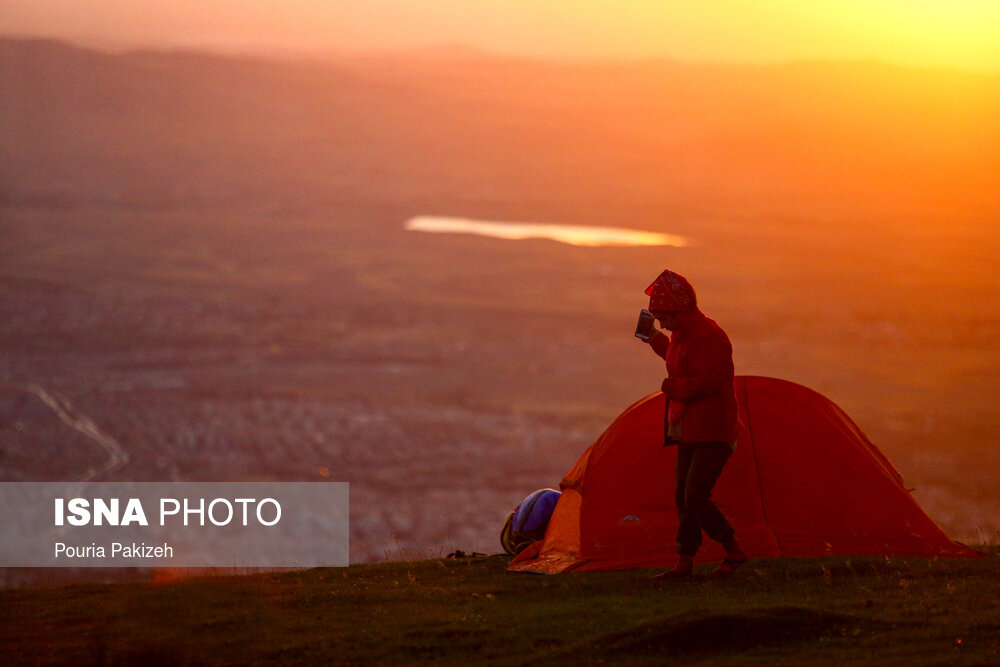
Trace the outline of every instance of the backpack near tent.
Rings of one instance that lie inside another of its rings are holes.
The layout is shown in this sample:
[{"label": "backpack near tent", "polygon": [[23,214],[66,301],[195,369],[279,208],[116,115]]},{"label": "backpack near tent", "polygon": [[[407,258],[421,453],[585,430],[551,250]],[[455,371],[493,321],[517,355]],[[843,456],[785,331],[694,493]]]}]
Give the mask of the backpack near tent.
[{"label": "backpack near tent", "polygon": [[532,543],[543,539],[552,514],[561,494],[558,490],[545,488],[535,491],[521,501],[512,513],[508,514],[500,534],[500,542],[506,553],[510,555],[517,555]]},{"label": "backpack near tent", "polygon": [[[791,382],[766,377],[736,376],[736,388],[742,422],[737,447],[714,489],[714,500],[733,523],[748,557],[815,557],[833,555],[920,556],[977,556],[978,552],[950,540],[912,498],[899,473],[840,408],[819,393]],[[659,392],[643,399],[626,409],[585,452],[561,482],[562,493],[543,540],[530,545],[512,561],[509,570],[549,573],[669,566],[675,561],[676,509],[673,504],[675,447],[662,447],[665,398]],[[697,562],[722,559],[722,548],[707,541],[696,558]]]}]

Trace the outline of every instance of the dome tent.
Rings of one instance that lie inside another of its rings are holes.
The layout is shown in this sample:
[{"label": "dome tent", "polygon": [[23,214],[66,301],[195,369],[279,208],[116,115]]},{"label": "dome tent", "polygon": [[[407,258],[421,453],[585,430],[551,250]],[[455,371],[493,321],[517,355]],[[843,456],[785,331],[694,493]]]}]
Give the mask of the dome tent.
[{"label": "dome tent", "polygon": [[[738,446],[715,487],[713,498],[732,522],[748,557],[815,557],[833,555],[920,556],[977,556],[978,552],[950,540],[914,501],[898,472],[840,408],[819,393],[791,382],[766,377],[736,376],[741,422]],[[543,540],[530,546],[511,562],[510,570],[549,573],[671,566],[675,559],[676,510],[673,504],[675,447],[662,447],[664,395],[658,392],[628,407],[589,448],[561,481],[562,493]],[[719,560],[724,556],[719,545],[707,540],[695,561]]]}]

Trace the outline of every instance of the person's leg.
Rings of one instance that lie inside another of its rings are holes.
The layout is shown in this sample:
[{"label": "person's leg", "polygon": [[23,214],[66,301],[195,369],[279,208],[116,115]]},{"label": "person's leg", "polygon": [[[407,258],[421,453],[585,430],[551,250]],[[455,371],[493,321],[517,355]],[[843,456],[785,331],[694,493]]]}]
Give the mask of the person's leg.
[{"label": "person's leg", "polygon": [[700,526],[710,538],[721,543],[726,551],[726,557],[713,574],[720,575],[728,575],[746,561],[746,556],[735,536],[735,532],[731,524],[715,503],[710,499],[712,490],[732,452],[729,443],[700,443],[692,459],[685,489],[685,512],[697,517]]},{"label": "person's leg", "polygon": [[[685,516],[683,510],[686,484],[694,450],[692,445],[688,443],[677,444],[675,472],[675,503],[678,513],[678,527],[677,538],[678,560],[673,568],[654,577],[656,579],[672,579],[690,576],[693,569],[693,556],[696,552],[701,540],[700,529],[697,525],[692,526],[690,520],[685,521]],[[690,537],[694,531],[694,538]]]},{"label": "person's leg", "polygon": [[[697,445],[690,443],[680,443],[677,447],[677,458],[675,472],[675,502],[678,512],[677,550],[679,555],[683,557],[693,557],[697,552],[702,542],[701,524],[696,512],[692,511],[688,498],[692,481],[692,472],[697,454]],[[698,480],[693,480],[696,485]]]},{"label": "person's leg", "polygon": [[734,529],[725,516],[711,498],[712,490],[732,452],[729,443],[711,442],[696,445],[690,464],[685,487],[683,514],[690,517],[691,523],[697,523],[700,543],[700,533],[702,529],[713,540],[726,544],[732,542],[734,535]]}]

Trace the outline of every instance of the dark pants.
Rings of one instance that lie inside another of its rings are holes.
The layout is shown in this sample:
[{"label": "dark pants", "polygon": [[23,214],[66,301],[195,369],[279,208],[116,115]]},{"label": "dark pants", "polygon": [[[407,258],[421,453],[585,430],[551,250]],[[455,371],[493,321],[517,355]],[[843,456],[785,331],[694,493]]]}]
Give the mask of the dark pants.
[{"label": "dark pants", "polygon": [[679,524],[677,536],[677,548],[680,555],[695,556],[702,542],[702,530],[713,540],[724,543],[734,537],[734,529],[715,503],[711,499],[711,492],[732,451],[730,444],[724,442],[682,443],[678,445],[675,474],[676,479],[675,502],[678,508]]}]

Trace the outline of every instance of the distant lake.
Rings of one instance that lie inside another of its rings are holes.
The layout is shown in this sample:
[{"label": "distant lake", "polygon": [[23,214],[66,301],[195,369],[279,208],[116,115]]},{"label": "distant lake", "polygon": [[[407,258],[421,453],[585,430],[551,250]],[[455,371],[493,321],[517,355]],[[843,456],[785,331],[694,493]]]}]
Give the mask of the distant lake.
[{"label": "distant lake", "polygon": [[480,235],[509,240],[536,239],[547,239],[578,246],[665,246],[684,247],[689,244],[683,236],[612,227],[598,227],[540,223],[506,222],[484,221],[457,217],[417,216],[406,222],[405,228],[410,231],[441,233],[463,233]]}]

